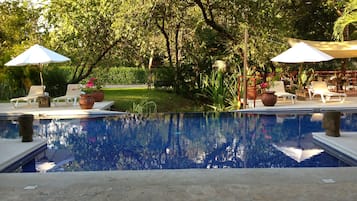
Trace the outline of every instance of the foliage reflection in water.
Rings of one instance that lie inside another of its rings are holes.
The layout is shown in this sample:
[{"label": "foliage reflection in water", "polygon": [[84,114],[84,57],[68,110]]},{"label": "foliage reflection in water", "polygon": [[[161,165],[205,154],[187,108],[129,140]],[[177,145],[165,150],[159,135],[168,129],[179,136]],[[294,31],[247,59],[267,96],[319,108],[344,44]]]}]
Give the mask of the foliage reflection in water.
[{"label": "foliage reflection in water", "polygon": [[[54,162],[51,171],[128,170],[161,169],[206,168],[256,168],[287,167],[314,167],[347,166],[344,163],[328,155],[313,144],[311,132],[322,132],[321,121],[314,121],[313,116],[309,114],[305,115],[298,114],[294,115],[288,114],[271,115],[255,114],[227,113],[170,113],[147,116],[133,115],[125,115],[114,117],[62,120],[40,120],[38,131],[43,138],[47,138],[49,149],[43,159]],[[345,131],[357,129],[353,123],[356,116],[351,114],[344,117],[341,123],[341,129]],[[295,158],[287,153],[282,148],[301,151],[306,150],[315,150],[314,154],[305,158]]]}]

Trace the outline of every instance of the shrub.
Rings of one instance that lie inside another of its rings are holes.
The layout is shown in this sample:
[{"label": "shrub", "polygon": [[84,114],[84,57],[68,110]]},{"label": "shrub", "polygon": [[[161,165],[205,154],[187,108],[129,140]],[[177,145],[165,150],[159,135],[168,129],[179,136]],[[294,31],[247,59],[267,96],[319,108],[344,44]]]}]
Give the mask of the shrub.
[{"label": "shrub", "polygon": [[148,74],[146,69],[134,67],[117,67],[103,68],[97,67],[99,68],[96,68],[91,77],[94,77],[102,80],[106,84],[142,84],[147,83],[147,80]]},{"label": "shrub", "polygon": [[46,90],[45,91],[49,92],[50,96],[52,97],[56,97],[64,95],[66,92],[67,87],[66,82],[67,84],[70,79],[70,75],[72,74],[71,69],[71,67],[48,67],[44,72],[44,76],[43,74],[44,80],[44,85],[46,86]]},{"label": "shrub", "polygon": [[[0,99],[5,100],[15,97],[24,96],[31,85],[40,85],[39,72],[39,68],[34,66],[29,67],[15,68],[4,68],[6,69],[0,72]],[[99,67],[94,69],[91,75],[81,83],[85,83],[92,77],[99,79],[105,84],[143,84],[147,83],[148,77],[148,70],[143,68],[131,67],[115,67],[105,68]],[[75,68],[72,66],[59,66],[52,64],[53,65],[44,67],[43,72],[44,84],[46,87],[46,91],[53,97],[64,95],[66,91],[66,85],[72,78]],[[172,86],[174,74],[172,70],[165,68],[155,68],[153,71],[154,79],[165,84],[165,85]]]}]

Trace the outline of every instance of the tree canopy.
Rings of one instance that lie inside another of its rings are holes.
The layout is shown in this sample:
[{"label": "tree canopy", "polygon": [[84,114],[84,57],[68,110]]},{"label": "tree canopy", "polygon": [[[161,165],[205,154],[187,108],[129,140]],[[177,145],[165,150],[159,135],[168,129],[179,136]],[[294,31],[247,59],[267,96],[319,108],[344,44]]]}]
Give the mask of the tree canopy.
[{"label": "tree canopy", "polygon": [[357,0],[352,0],[348,1],[344,10],[340,14],[340,16],[335,23],[334,28],[334,35],[337,40],[348,40],[350,35],[354,38],[356,38],[355,28],[355,24],[357,21],[357,11],[356,13],[357,5]]},{"label": "tree canopy", "polygon": [[1,22],[0,27],[0,60],[1,66],[9,60],[12,56],[17,54],[28,46],[41,40],[41,33],[39,33],[39,29],[38,20],[40,16],[40,9],[34,7],[34,6],[31,2],[15,0],[13,1],[5,1],[0,4],[0,18]]},{"label": "tree canopy", "polygon": [[28,0],[16,0],[14,1],[2,1],[0,5],[1,17],[3,22],[0,26],[1,52],[1,59],[3,63],[12,56],[18,54],[19,48],[23,50],[25,46],[34,42],[41,43],[55,50],[59,50],[72,59],[71,65],[75,67],[70,83],[77,83],[91,75],[94,69],[121,65],[147,67],[151,58],[160,65],[172,71],[174,86],[179,88],[189,82],[192,86],[197,85],[200,73],[210,73],[214,61],[223,60],[227,62],[231,72],[240,72],[243,64],[244,32],[248,31],[248,62],[249,67],[265,73],[275,70],[270,59],[288,47],[285,38],[290,37],[313,40],[331,40],[333,36],[333,25],[338,17],[342,16],[335,27],[336,37],[342,32],[336,31],[342,19],[354,12],[354,1],[344,1],[322,0],[311,1],[277,0],[176,0],[85,0],[81,1],[73,0],[58,0],[44,1],[35,6]]}]

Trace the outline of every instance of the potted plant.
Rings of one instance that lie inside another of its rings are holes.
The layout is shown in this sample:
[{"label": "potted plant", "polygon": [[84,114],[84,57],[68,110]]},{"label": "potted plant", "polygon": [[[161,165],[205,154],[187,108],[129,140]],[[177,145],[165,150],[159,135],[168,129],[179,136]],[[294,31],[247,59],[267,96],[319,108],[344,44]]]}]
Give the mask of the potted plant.
[{"label": "potted plant", "polygon": [[95,86],[95,78],[91,78],[86,84],[84,88],[82,88],[82,94],[80,95],[79,104],[82,110],[83,109],[92,109],[95,102],[95,98],[94,96],[97,89]]},{"label": "potted plant", "polygon": [[104,100],[104,92],[101,90],[102,86],[102,85],[99,79],[95,78],[90,78],[88,82],[86,83],[85,88],[81,91],[83,91],[87,94],[91,94],[94,98],[96,103],[97,102],[100,102]]},{"label": "potted plant", "polygon": [[256,67],[252,67],[247,69],[247,98],[255,100],[257,96],[257,86],[256,88],[257,83],[257,79],[255,75],[256,69]]},{"label": "potted plant", "polygon": [[274,106],[276,104],[277,100],[277,96],[275,95],[275,91],[266,90],[272,85],[272,82],[264,82],[260,84],[260,89],[261,87],[262,93],[261,100],[264,106]]},{"label": "potted plant", "polygon": [[257,95],[256,80],[254,77],[250,77],[252,78],[248,78],[247,83],[247,98],[250,99],[256,99]]}]

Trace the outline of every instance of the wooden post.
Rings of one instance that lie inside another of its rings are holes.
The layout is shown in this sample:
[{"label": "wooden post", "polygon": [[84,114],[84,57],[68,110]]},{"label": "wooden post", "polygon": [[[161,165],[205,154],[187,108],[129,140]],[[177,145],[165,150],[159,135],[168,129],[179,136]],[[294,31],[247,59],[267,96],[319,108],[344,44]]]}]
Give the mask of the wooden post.
[{"label": "wooden post", "polygon": [[324,128],[327,136],[336,137],[340,137],[340,122],[341,112],[333,111],[331,112],[325,112],[323,115],[322,127]]},{"label": "wooden post", "polygon": [[248,64],[247,51],[248,35],[248,31],[247,26],[244,31],[244,54],[243,63],[244,67],[243,72],[243,82],[244,94],[243,109],[245,109],[247,104],[247,76]]},{"label": "wooden post", "polygon": [[34,118],[32,114],[23,114],[18,117],[19,127],[19,135],[22,136],[22,142],[32,142],[33,140],[33,120]]}]

